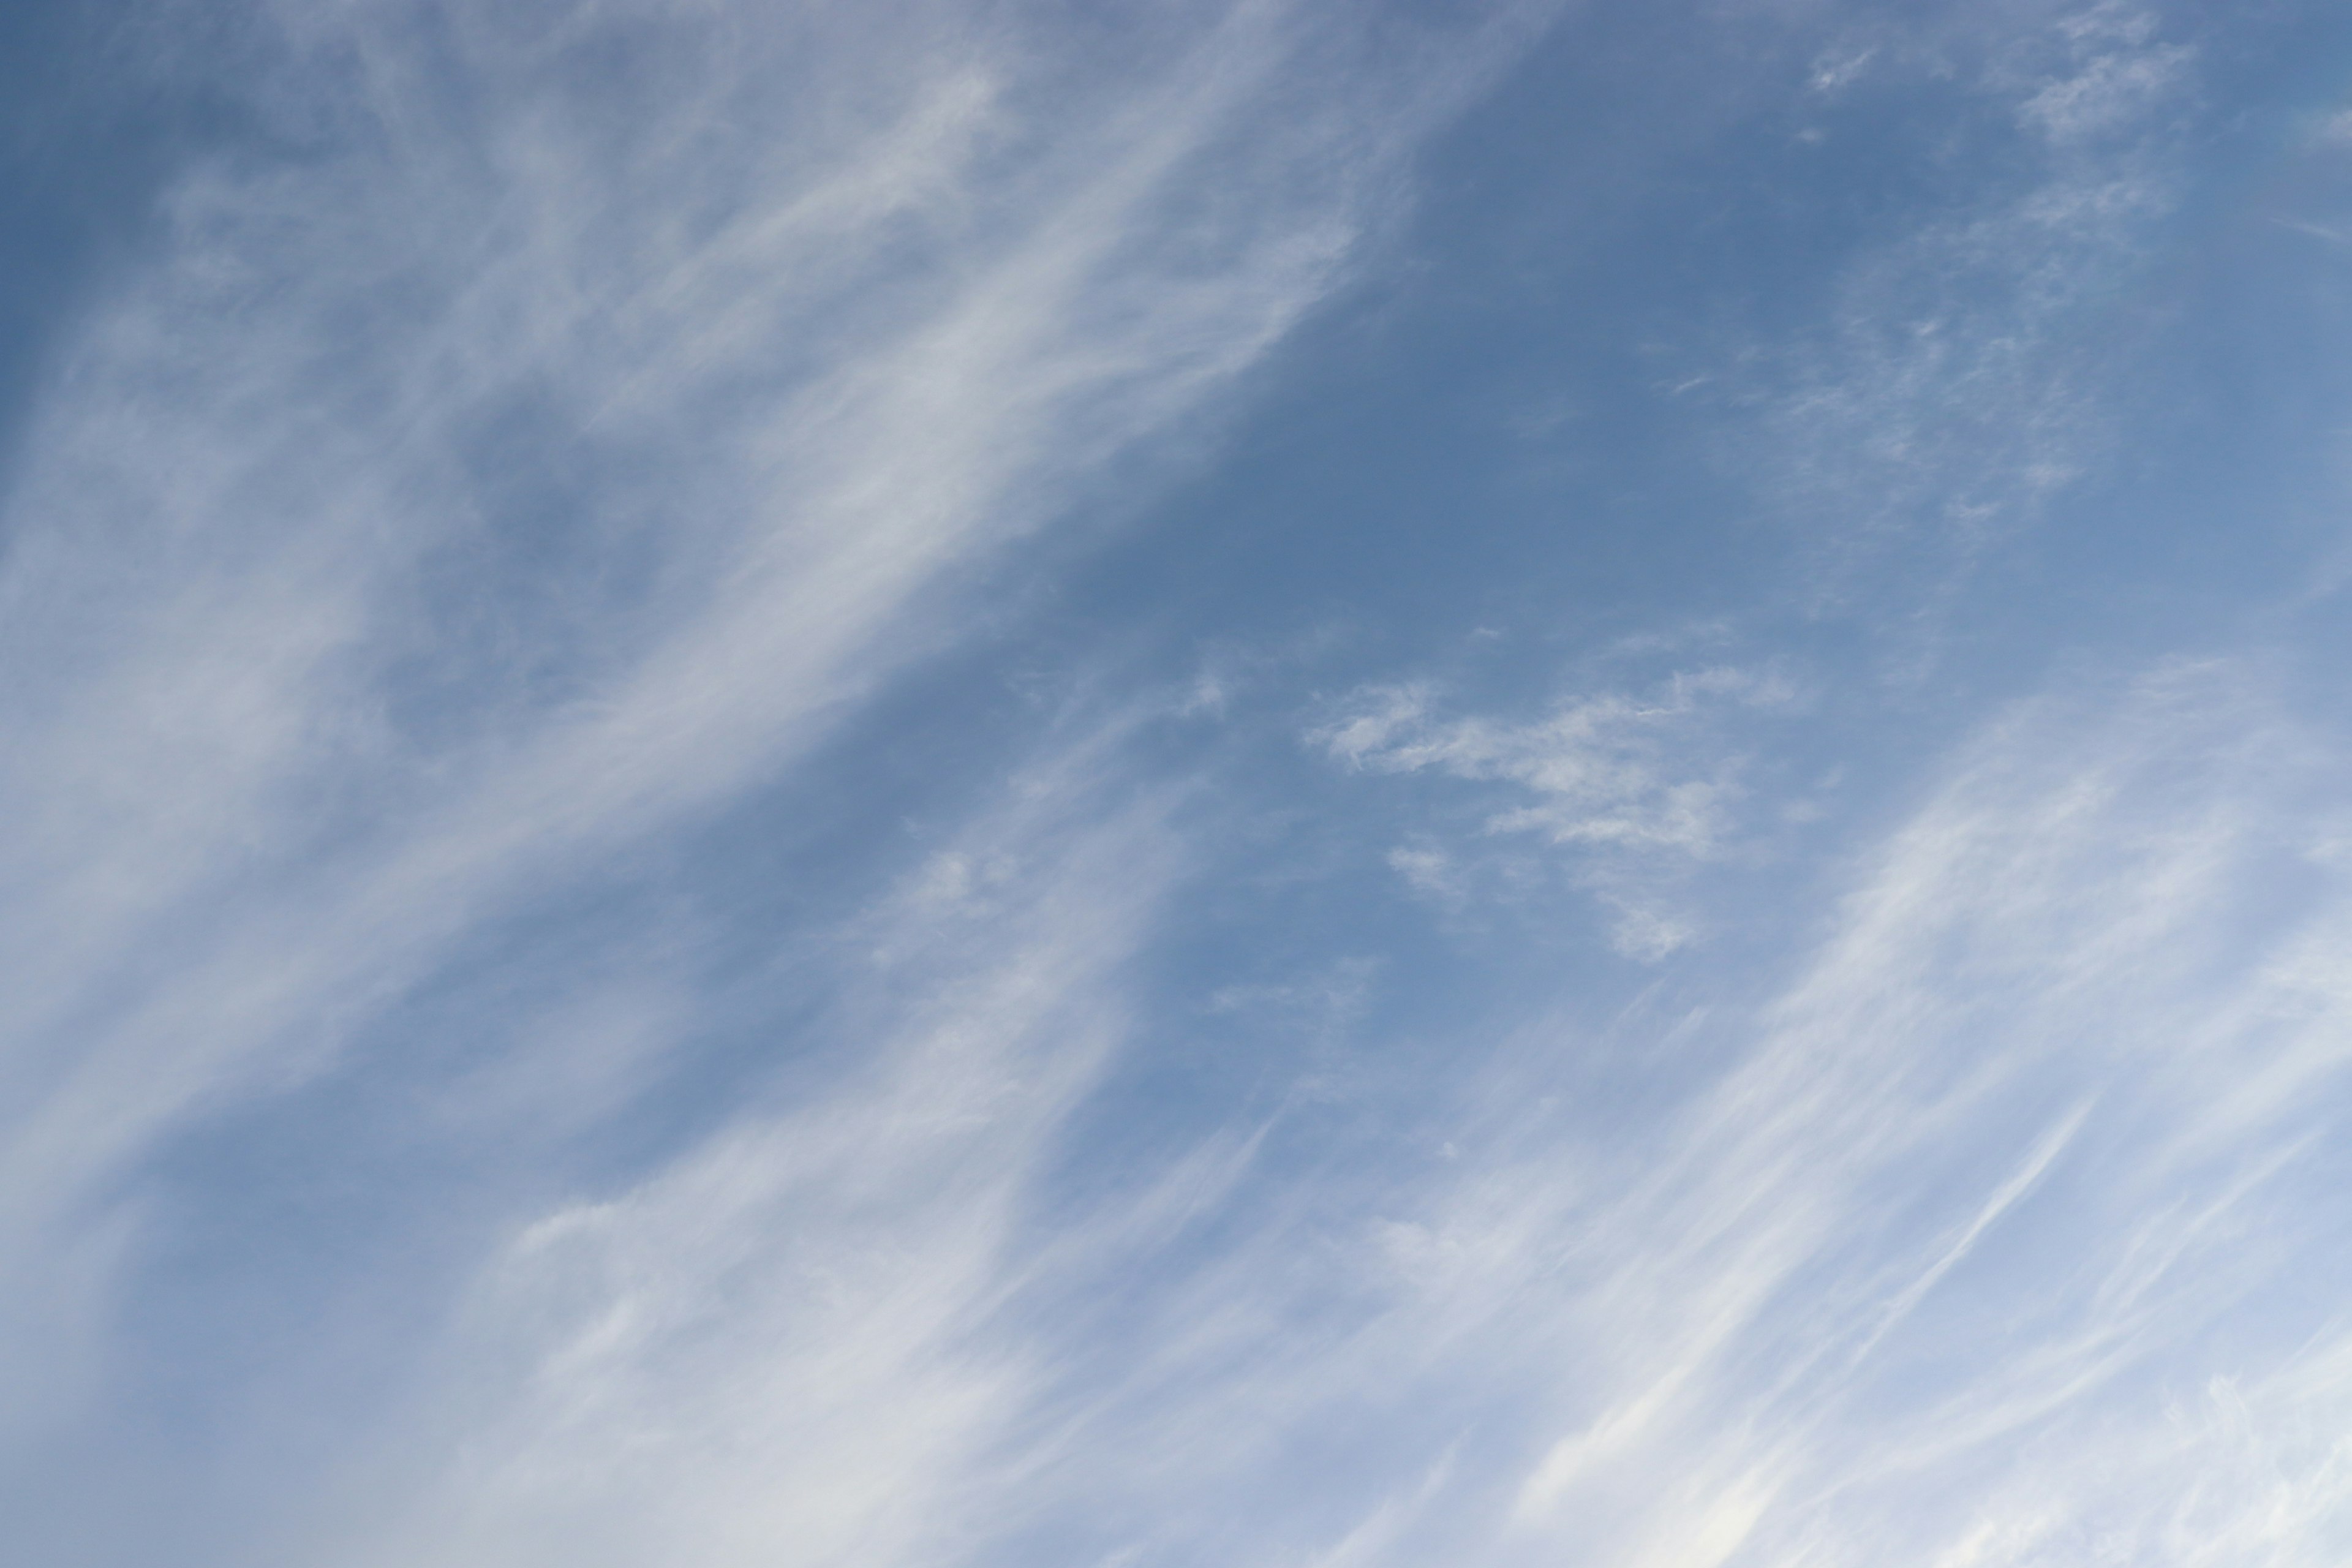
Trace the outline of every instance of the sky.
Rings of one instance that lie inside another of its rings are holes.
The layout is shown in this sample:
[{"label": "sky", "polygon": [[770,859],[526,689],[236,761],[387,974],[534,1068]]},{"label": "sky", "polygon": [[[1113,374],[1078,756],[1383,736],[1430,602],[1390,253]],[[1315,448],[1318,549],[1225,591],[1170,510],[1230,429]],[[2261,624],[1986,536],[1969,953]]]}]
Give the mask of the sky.
[{"label": "sky", "polygon": [[61,1568],[2336,1568],[2352,1558],[2352,11],[2307,0],[23,0],[0,11],[0,1558]]}]

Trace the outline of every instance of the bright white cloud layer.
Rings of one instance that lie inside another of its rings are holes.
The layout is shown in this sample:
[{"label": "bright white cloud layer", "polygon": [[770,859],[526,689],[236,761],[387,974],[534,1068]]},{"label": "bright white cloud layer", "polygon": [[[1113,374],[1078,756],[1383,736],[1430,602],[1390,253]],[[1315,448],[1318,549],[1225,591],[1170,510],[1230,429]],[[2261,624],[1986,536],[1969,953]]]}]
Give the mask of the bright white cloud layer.
[{"label": "bright white cloud layer", "polygon": [[0,32],[20,79],[0,172],[20,284],[0,327],[0,1543],[43,1565],[1025,1565],[2332,1568],[2352,1553],[2352,859],[2341,450],[2352,35],[2326,7],[1231,5],[245,4],[38,5]]}]

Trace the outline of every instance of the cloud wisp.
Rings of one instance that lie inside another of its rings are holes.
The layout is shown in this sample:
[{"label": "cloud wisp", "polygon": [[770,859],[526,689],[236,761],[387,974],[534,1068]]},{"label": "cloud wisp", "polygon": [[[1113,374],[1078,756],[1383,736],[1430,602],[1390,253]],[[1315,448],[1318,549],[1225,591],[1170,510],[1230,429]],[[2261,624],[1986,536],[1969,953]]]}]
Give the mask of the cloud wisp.
[{"label": "cloud wisp", "polygon": [[1788,342],[1748,343],[1723,383],[1735,410],[1725,450],[1731,465],[1759,477],[1768,504],[1823,553],[1822,594],[1851,604],[1887,588],[1902,605],[1933,604],[1983,552],[2044,515],[2054,500],[2111,457],[2128,388],[2115,373],[2133,342],[2108,312],[2139,281],[2156,227],[2180,200],[2179,138],[2199,94],[2199,53],[2152,7],[2028,7],[1996,21],[1967,10],[1912,28],[1856,22],[1853,41],[1826,56],[1813,89],[1826,118],[1874,93],[1920,91],[1935,102],[1960,86],[1967,110],[1934,129],[1947,159],[1963,143],[1996,147],[2008,177],[1967,184],[1965,196],[1927,216],[1906,209],[1900,229],[1860,248],[1841,266],[1822,320]]},{"label": "cloud wisp", "polygon": [[[1674,675],[1650,692],[1581,695],[1540,719],[1519,722],[1438,717],[1435,693],[1424,684],[1367,689],[1347,700],[1340,715],[1311,731],[1308,742],[1349,768],[1392,774],[1427,773],[1467,783],[1507,785],[1524,802],[1488,813],[1482,826],[1486,835],[1531,834],[1570,852],[1580,879],[1615,910],[1619,950],[1640,956],[1664,957],[1696,934],[1673,909],[1672,888],[1690,868],[1725,854],[1737,835],[1740,757],[1723,742],[1725,721],[1740,713],[1788,708],[1798,700],[1792,685],[1769,674],[1722,666]],[[1442,896],[1459,894],[1462,852],[1418,842],[1392,851],[1390,863],[1416,886]]]}]

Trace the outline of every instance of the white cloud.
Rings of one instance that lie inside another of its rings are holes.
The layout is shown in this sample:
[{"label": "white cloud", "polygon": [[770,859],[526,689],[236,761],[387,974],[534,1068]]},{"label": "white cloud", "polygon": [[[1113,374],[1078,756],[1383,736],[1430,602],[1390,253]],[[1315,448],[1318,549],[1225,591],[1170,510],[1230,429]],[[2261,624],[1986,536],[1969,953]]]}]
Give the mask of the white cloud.
[{"label": "white cloud", "polygon": [[1311,738],[1349,765],[1389,773],[1432,771],[1465,781],[1516,784],[1536,799],[1490,816],[1490,832],[1538,832],[1552,842],[1668,850],[1704,858],[1720,846],[1734,789],[1720,761],[1707,760],[1704,776],[1688,776],[1688,761],[1670,754],[1675,742],[1709,707],[1775,707],[1792,695],[1783,683],[1733,669],[1710,669],[1675,677],[1656,692],[1637,698],[1612,694],[1570,700],[1548,718],[1515,726],[1479,719],[1436,721],[1430,713],[1431,693],[1422,687],[1373,689],[1354,700],[1352,714],[1317,730]]},{"label": "white cloud", "polygon": [[[1950,145],[1926,159],[2010,159],[2016,173],[1969,180],[1965,200],[1908,210],[1845,263],[1819,327],[1769,342],[1746,342],[1718,354],[1728,425],[1723,459],[1824,555],[1822,591],[1850,603],[1882,603],[1892,624],[1934,609],[1958,571],[1993,542],[2032,521],[2059,495],[2108,458],[2115,418],[2135,394],[2111,336],[2088,348],[2085,330],[2147,257],[2150,229],[2176,203],[2183,176],[2179,132],[2200,91],[2195,49],[2167,38],[2154,12],[2104,4],[2022,28],[1959,8],[1947,27],[1875,28],[1874,74],[1895,79],[1958,80],[1974,99],[1968,119],[1943,128]],[[2026,138],[2011,153],[1973,144],[2003,121]]]},{"label": "white cloud", "polygon": [[[311,1563],[1019,1563],[1840,1564],[2334,1563],[2351,1525],[2336,1149],[2352,1005],[2339,752],[2286,714],[2257,671],[2187,666],[2015,710],[1955,757],[1766,1005],[1658,984],[1615,1023],[1412,1043],[1444,1058],[1391,1120],[1286,1146],[1296,1104],[1073,1195],[1057,1163],[1129,1026],[1131,961],[1190,860],[1160,795],[1135,802],[1120,725],[1055,753],[831,942],[809,1032],[841,1047],[783,1090],[755,1085],[712,1135],[507,1226],[395,1405],[333,1412],[341,1448],[257,1489],[254,1560]],[[257,67],[298,56],[319,93],[256,97],[299,157],[206,164],[178,187],[151,263],[125,279],[45,389],[1,566],[1,1023],[0,1332],[12,1439],[90,1417],[146,1170],[176,1128],[314,1074],[498,921],[779,776],[893,669],[953,641],[981,569],[1084,497],[1109,458],[1194,421],[1342,276],[1402,148],[1498,43],[1393,73],[1276,5],[1159,19],[1132,54],[1062,56],[965,6],[285,5]],[[2183,88],[2187,58],[2111,5],[1995,87],[2016,118],[2074,163],[1856,269],[1818,374],[1776,407],[1797,494],[1990,512],[2058,486],[2083,448],[2056,328],[2164,196],[2131,144]],[[1498,842],[1557,849],[1646,957],[1695,934],[1662,886],[1738,848],[1747,826],[1734,723],[1792,700],[1771,676],[1720,667],[1514,719],[1453,715],[1430,686],[1367,688],[1313,738],[1335,762],[1467,794],[1483,831],[1454,841],[1417,824],[1388,859],[1419,890],[1461,901]],[[485,1056],[433,1111],[554,1140],[608,1113],[705,1022],[692,963],[656,950],[484,1023]],[[1318,1037],[1319,1071],[1371,1073],[1339,1047],[1386,1028],[1369,961],[1337,959],[1298,984],[1215,992],[1210,1010]],[[1882,55],[1822,56],[1833,91]],[[1218,712],[1218,676],[1164,708]]]},{"label": "white cloud", "polygon": [[[2341,763],[2243,668],[2179,666],[2130,685],[2020,707],[1955,758],[1930,800],[1866,865],[1827,936],[1778,998],[1750,1014],[1635,1015],[1649,1045],[1570,1035],[1521,1041],[1422,1117],[1453,1158],[1394,1170],[1395,1144],[1364,1170],[1247,1187],[1255,1232],[1166,1291],[1120,1382],[1087,1401],[1097,1450],[1153,1453],[1149,1537],[1168,1553],[1272,1563],[1315,1561],[1302,1520],[1338,1521],[1324,1540],[1348,1562],[2034,1564],[2079,1560],[2085,1542],[2127,1542],[2135,1563],[2323,1563],[2348,1523],[2333,1366],[2340,1157],[2311,1136],[2344,1107],[2352,890],[2325,858],[2336,831],[2322,783]],[[1695,1076],[1646,1110],[1577,1088],[1622,1050],[1689,1062]],[[1119,1499],[1114,1464],[1078,1458],[1069,1495]],[[1409,721],[1352,731],[1369,758],[1411,731]],[[2197,1483],[2205,1465],[2243,1481]]]},{"label": "white cloud", "polygon": [[53,1413],[25,1396],[104,1321],[64,1285],[126,1174],[190,1118],[313,1073],[490,921],[530,909],[621,848],[730,805],[789,765],[892,670],[953,642],[975,573],[1100,483],[1107,459],[1192,423],[1341,279],[1403,150],[1510,47],[1507,28],[1400,61],[1278,5],[1163,19],[1089,53],[1009,12],[982,26],[965,7],[380,4],[162,13],[157,67],[236,49],[250,116],[277,147],[204,158],[170,192],[146,259],[117,279],[40,390],[10,497],[0,628],[10,744],[0,763],[0,859],[15,891],[0,920],[0,1028],[10,1037],[0,1277],[25,1325],[7,1363],[9,1421],[34,1427]]},{"label": "white cloud", "polygon": [[[1793,687],[1775,675],[1719,666],[1682,673],[1641,694],[1605,693],[1570,698],[1545,718],[1521,722],[1438,717],[1435,693],[1423,684],[1369,688],[1343,703],[1341,715],[1311,731],[1310,741],[1350,768],[1393,773],[1430,773],[1465,782],[1508,785],[1514,803],[1486,816],[1487,835],[1530,833],[1580,855],[1580,876],[1617,911],[1616,942],[1628,954],[1655,959],[1685,943],[1696,931],[1688,921],[1660,904],[1660,892],[1685,866],[1721,856],[1731,840],[1741,799],[1740,758],[1722,735],[1724,720],[1741,711],[1783,709],[1797,700]],[[1458,898],[1462,886],[1457,856],[1419,843],[1392,851],[1389,862],[1418,888]]]},{"label": "white cloud", "polygon": [[1038,1262],[1034,1190],[1070,1110],[1093,1086],[1123,1026],[1114,981],[1178,863],[1156,807],[1105,816],[1098,747],[1084,747],[1024,785],[939,862],[998,868],[983,887],[963,875],[945,899],[933,874],[919,875],[845,940],[873,957],[869,985],[824,1026],[866,1042],[833,1081],[782,1106],[751,1110],[668,1167],[617,1195],[568,1203],[520,1228],[486,1269],[434,1361],[432,1383],[356,1456],[349,1512],[318,1521],[307,1560],[335,1563],[491,1562],[505,1563],[772,1563],[780,1542],[806,1564],[930,1562],[1019,1510],[998,1492],[1040,1380],[1036,1346],[1006,1307]]}]

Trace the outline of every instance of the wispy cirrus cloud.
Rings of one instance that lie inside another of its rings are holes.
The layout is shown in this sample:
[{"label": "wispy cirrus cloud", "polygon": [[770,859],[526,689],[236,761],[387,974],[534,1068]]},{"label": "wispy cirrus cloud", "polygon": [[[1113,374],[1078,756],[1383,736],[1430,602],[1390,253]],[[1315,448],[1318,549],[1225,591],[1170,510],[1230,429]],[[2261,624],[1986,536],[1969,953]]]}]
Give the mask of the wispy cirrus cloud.
[{"label": "wispy cirrus cloud", "polygon": [[557,5],[159,10],[157,54],[239,60],[256,143],[196,158],[167,195],[149,257],[99,304],[41,395],[10,494],[0,645],[8,675],[4,1005],[10,1046],[0,1267],[10,1279],[12,1418],[37,1425],[40,1384],[104,1315],[52,1286],[142,1158],[187,1118],[315,1071],[495,921],[524,916],[605,856],[741,801],[908,661],[952,643],[970,578],[1076,505],[1115,458],[1184,426],[1341,279],[1400,155],[1509,41],[1475,27],[1409,62],[1283,6],[1243,5],[1101,38],[922,4],[824,12]]},{"label": "wispy cirrus cloud", "polygon": [[509,1563],[771,1562],[781,1542],[805,1563],[932,1562],[1003,1528],[1022,1505],[1003,1493],[1045,1369],[1025,1319],[1009,1307],[1053,1257],[1034,1225],[1039,1187],[1072,1110],[1096,1086],[1127,1025],[1118,979],[1181,863],[1161,795],[1120,801],[1098,733],[1016,778],[1003,798],[835,938],[849,964],[835,1005],[808,1030],[858,1042],[824,1080],[746,1108],[664,1166],[615,1194],[576,1199],[516,1224],[463,1290],[417,1386],[342,1458],[351,1470],[294,1532],[309,1560],[359,1563],[444,1560]]},{"label": "wispy cirrus cloud", "polygon": [[[1533,1028],[1447,1102],[1444,1157],[1253,1196],[1264,1223],[1168,1293],[1160,1337],[1103,1415],[1113,1452],[1144,1442],[1180,1467],[1159,1473],[1160,1551],[1241,1550],[1246,1561],[1316,1561],[1299,1521],[1326,1517],[1337,1560],[1717,1563],[2054,1562],[2116,1520],[2149,1561],[2192,1563],[2253,1542],[2284,1564],[2321,1562],[2351,1502],[2328,1439],[2329,1298],[2308,1271],[2329,1249],[2336,1154],[2314,1137],[2344,1101],[2346,896],[2324,780],[2336,752],[2279,706],[2258,671],[2225,665],[2161,669],[2126,688],[2021,706],[1953,756],[1930,800],[1874,855],[1812,955],[1779,996],[1747,1013],[1634,1014],[1620,1037]],[[1617,1058],[1664,1050],[1697,1066],[1681,1096],[1636,1114],[1604,1089]],[[1250,1549],[1190,1517],[1183,1496],[1250,1498],[1257,1472],[1289,1489]],[[2185,1466],[2273,1462],[2278,1507],[2178,1485]]]},{"label": "wispy cirrus cloud", "polygon": [[2134,388],[2116,374],[2131,339],[2106,312],[2138,282],[2152,233],[2180,197],[2182,128],[2199,101],[2199,50],[2156,8],[2105,4],[2036,8],[1993,22],[1965,10],[1910,27],[1863,21],[1815,73],[1814,87],[1831,118],[1850,95],[1918,89],[1945,99],[1958,87],[1965,110],[1937,128],[1948,160],[1963,145],[1999,149],[2007,177],[1968,184],[1959,200],[1905,210],[1901,225],[1846,260],[1819,325],[1780,342],[1748,343],[1723,381],[1736,415],[1725,452],[1731,467],[1756,477],[1770,506],[1826,552],[1833,598],[1867,597],[1859,583],[1908,579],[1906,600],[2026,523],[2112,455],[2115,425]]},{"label": "wispy cirrus cloud", "polygon": [[[1689,641],[1622,639],[1548,707],[1348,672],[1298,750],[1304,661],[1223,674],[1067,668],[1011,723],[939,667],[1057,529],[1126,510],[1246,405],[1252,374],[1379,247],[1419,143],[1530,36],[1544,6],[1457,15],[1255,1],[1100,20],[1055,6],[362,3],[145,10],[155,81],[241,76],[229,129],[173,183],[147,246],[62,345],[0,513],[0,1438],[10,1549],[48,1561],[367,1563],[1573,1564],[1679,1568],[2336,1562],[2347,1527],[2341,1168],[2352,923],[2339,734],[2257,659],[2182,658],[1870,737],[1883,795],[1784,879],[1790,779],[1835,770],[1756,737],[1832,703],[1868,730],[1887,671],[1786,631],[1788,605],[1694,608],[1715,651],[1669,675]],[[1947,592],[1960,555],[2063,498],[2126,395],[2080,342],[2181,186],[2173,121],[2204,91],[2195,40],[2141,5],[2033,5],[1796,24],[1792,123],[1927,80],[1956,108],[1930,192],[1828,236],[1830,261],[1765,314],[1801,324],[1702,384],[1755,500],[1833,541],[1898,620]],[[1530,889],[1549,878],[1603,905],[1623,966]],[[1523,163],[1509,112],[1470,170]],[[1561,514],[1607,521],[1621,499],[1577,492]],[[1421,899],[1382,901],[1379,856]]]},{"label": "wispy cirrus cloud", "polygon": [[[1434,689],[1421,684],[1369,688],[1346,700],[1339,714],[1309,732],[1309,742],[1347,767],[1392,774],[1426,773],[1471,784],[1503,785],[1508,805],[1486,813],[1482,828],[1486,835],[1531,834],[1570,852],[1579,877],[1617,908],[1619,945],[1626,951],[1657,958],[1681,945],[1693,933],[1660,897],[1690,866],[1717,858],[1730,846],[1744,790],[1738,777],[1742,758],[1724,736],[1725,721],[1742,712],[1785,709],[1799,700],[1795,686],[1777,675],[1726,666],[1679,673],[1642,693],[1605,692],[1571,697],[1544,717],[1523,721],[1441,717]],[[1418,841],[1392,851],[1391,863],[1413,884],[1434,893],[1458,892],[1460,849]]]}]

